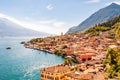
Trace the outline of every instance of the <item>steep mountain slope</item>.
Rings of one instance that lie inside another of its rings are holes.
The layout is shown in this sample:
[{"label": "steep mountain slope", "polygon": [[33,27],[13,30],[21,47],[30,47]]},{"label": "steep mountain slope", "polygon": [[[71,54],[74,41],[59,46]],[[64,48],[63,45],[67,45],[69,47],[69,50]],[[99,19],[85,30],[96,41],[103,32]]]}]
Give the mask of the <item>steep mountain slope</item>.
[{"label": "steep mountain slope", "polygon": [[100,34],[102,32],[107,32],[105,31],[109,32],[109,37],[116,38],[118,38],[120,35],[120,15],[108,21],[101,24],[99,24],[95,26],[90,28],[83,33],[87,34],[92,37],[92,36],[96,36]]},{"label": "steep mountain slope", "polygon": [[2,37],[6,36],[13,37],[22,37],[29,36],[27,37],[32,36],[46,36],[49,34],[42,32],[40,32],[25,28],[24,27],[13,22],[5,18],[0,18],[0,36],[4,36]]},{"label": "steep mountain slope", "polygon": [[82,31],[91,27],[95,26],[97,24],[105,22],[111,19],[116,16],[120,15],[120,5],[113,3],[112,4],[106,7],[101,9],[93,14],[88,18],[80,24],[78,26],[70,28],[67,33],[77,32]]}]

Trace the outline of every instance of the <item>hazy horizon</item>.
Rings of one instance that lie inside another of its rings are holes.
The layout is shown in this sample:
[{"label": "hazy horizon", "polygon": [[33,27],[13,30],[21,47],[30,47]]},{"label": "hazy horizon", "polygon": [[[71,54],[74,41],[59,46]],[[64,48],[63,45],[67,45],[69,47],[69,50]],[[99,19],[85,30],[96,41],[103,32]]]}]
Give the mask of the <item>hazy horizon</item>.
[{"label": "hazy horizon", "polygon": [[39,31],[46,32],[52,34],[60,34],[61,32],[65,33],[67,30],[73,26],[77,26],[79,24],[84,20],[90,16],[92,14],[98,10],[112,3],[115,3],[120,4],[120,1],[118,0],[82,0],[78,1],[68,0],[2,0],[0,4],[0,17],[9,19],[10,20],[27,28]]}]

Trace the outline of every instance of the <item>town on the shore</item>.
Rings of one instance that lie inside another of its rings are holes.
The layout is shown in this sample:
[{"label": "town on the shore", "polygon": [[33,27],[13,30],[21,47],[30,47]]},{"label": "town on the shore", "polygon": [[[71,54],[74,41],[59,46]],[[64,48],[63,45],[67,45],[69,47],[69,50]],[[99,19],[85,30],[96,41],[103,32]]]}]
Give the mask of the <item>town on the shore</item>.
[{"label": "town on the shore", "polygon": [[[103,61],[106,57],[108,47],[109,48],[116,48],[120,49],[120,46],[117,44],[120,44],[120,43],[118,40],[117,43],[114,39],[110,38],[109,39],[109,34],[111,34],[107,31],[105,32],[101,32],[99,36],[97,36],[89,37],[88,35],[81,32],[69,34],[63,35],[63,33],[62,32],[60,36],[54,36],[43,38],[36,38],[24,43],[24,45],[26,48],[30,48],[44,51],[61,56],[66,59],[64,63],[62,64],[55,65],[47,68],[42,69],[40,72],[40,74],[41,80],[108,80],[105,76],[105,71],[106,69],[104,67]],[[74,64],[70,62],[73,62],[77,64],[72,65]]]}]

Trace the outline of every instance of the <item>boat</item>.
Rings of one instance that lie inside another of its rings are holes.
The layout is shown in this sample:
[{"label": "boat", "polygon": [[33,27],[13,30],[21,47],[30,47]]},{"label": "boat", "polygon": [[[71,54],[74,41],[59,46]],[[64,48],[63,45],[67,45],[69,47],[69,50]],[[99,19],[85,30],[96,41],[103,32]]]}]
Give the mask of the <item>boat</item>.
[{"label": "boat", "polygon": [[20,43],[20,44],[24,44],[26,42],[23,41],[21,42]]},{"label": "boat", "polygon": [[6,49],[11,49],[11,47],[6,47]]}]

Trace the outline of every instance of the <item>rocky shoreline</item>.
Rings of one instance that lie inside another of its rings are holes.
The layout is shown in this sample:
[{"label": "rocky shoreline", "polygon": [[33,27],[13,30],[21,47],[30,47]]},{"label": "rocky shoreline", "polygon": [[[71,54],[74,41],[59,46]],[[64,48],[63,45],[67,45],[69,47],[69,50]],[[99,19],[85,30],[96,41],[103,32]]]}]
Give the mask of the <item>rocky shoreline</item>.
[{"label": "rocky shoreline", "polygon": [[[41,51],[46,52],[51,54],[55,54],[54,53],[47,50],[39,49],[33,47],[27,46],[25,45],[28,43],[24,43],[24,47],[27,48],[28,48]],[[32,44],[31,43],[31,45],[32,45]]]}]

